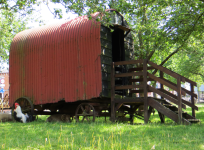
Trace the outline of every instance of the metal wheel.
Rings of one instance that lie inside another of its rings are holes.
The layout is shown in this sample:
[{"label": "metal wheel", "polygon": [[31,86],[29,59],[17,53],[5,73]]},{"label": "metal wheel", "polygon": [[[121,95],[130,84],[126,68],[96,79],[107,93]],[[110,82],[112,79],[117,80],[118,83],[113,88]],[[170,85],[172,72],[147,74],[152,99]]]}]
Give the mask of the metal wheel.
[{"label": "metal wheel", "polygon": [[93,106],[87,103],[83,103],[79,105],[76,110],[75,116],[76,122],[93,122],[95,121],[95,117],[96,115],[95,110]]},{"label": "metal wheel", "polygon": [[25,97],[22,97],[18,99],[13,103],[12,110],[12,115],[13,119],[17,121],[14,117],[15,102],[16,103],[18,103],[20,105],[22,113],[24,114],[28,114],[29,118],[28,122],[34,121],[36,118],[36,116],[34,114],[34,108],[33,104],[29,98]]}]

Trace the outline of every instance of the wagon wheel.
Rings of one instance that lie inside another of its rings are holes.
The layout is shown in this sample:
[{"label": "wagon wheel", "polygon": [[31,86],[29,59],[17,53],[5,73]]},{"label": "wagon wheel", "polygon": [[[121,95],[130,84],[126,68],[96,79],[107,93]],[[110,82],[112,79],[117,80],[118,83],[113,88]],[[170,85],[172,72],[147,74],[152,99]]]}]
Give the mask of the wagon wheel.
[{"label": "wagon wheel", "polygon": [[115,118],[117,122],[129,121],[128,117],[127,119],[126,116],[128,113],[128,112],[123,111],[125,110],[120,110],[120,108],[116,113],[116,118]]},{"label": "wagon wheel", "polygon": [[28,114],[29,118],[29,122],[32,121],[33,121],[37,118],[36,117],[34,114],[34,108],[33,104],[30,100],[30,99],[26,97],[22,97],[18,99],[13,103],[12,111],[12,115],[13,119],[17,121],[14,117],[15,102],[16,103],[18,103],[20,105],[22,113],[24,114]]},{"label": "wagon wheel", "polygon": [[95,117],[96,115],[95,110],[93,106],[87,103],[83,103],[81,104],[77,107],[75,115],[76,121],[77,122],[93,122],[95,121]]}]

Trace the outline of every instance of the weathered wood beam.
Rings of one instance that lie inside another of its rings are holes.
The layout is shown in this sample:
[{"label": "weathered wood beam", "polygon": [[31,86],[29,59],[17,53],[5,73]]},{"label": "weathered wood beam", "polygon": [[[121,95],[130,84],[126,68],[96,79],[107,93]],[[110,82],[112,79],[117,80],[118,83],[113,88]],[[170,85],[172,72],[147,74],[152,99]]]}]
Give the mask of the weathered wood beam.
[{"label": "weathered wood beam", "polygon": [[[196,98],[197,98],[197,95],[193,92],[190,91],[186,89],[181,87],[182,91],[183,91],[188,94]],[[166,79],[162,79],[169,83],[175,86],[178,86],[174,83],[169,81],[169,80]]]},{"label": "weathered wood beam", "polygon": [[143,86],[139,85],[124,85],[120,86],[115,86],[115,90],[128,89],[141,88],[143,88]]},{"label": "weathered wood beam", "polygon": [[143,74],[143,72],[134,72],[132,73],[123,73],[115,74],[115,77],[123,77],[136,76],[142,76]]},{"label": "weathered wood beam", "polygon": [[116,114],[115,109],[115,105],[114,101],[115,97],[115,66],[113,61],[111,64],[111,121],[114,122],[115,122],[115,118]]},{"label": "weathered wood beam", "polygon": [[[139,67],[135,68],[131,68],[127,71],[129,72],[138,71],[142,71],[143,69],[143,67]],[[147,67],[147,71],[148,70],[156,69],[154,67]]]},{"label": "weathered wood beam", "polygon": [[[167,99],[175,104],[179,105],[178,104],[178,100],[177,100],[166,94],[162,92],[161,91],[154,88],[150,86],[148,86],[148,90],[152,92],[154,92]],[[182,104],[182,108],[186,109],[186,105]]]},{"label": "weathered wood beam", "polygon": [[[155,76],[149,73],[148,72],[148,76],[152,79],[154,79],[154,80],[159,82],[164,85],[165,85],[170,88],[176,91],[177,91],[177,86],[174,86],[176,85],[169,81],[168,83],[166,80],[165,80],[161,78]],[[185,95],[185,93],[182,89],[181,93],[182,91],[182,95]]]},{"label": "weathered wood beam", "polygon": [[[176,73],[162,66],[156,64],[150,61],[148,61],[148,65],[149,64],[155,68],[173,77],[177,79],[179,77],[181,76]],[[182,77],[181,81],[184,82],[185,82],[185,78]]]},{"label": "weathered wood beam", "polygon": [[149,118],[148,117],[148,100],[147,96],[148,92],[147,83],[147,61],[148,60],[144,59],[143,64],[143,84],[144,88],[143,86],[144,94],[144,122],[147,123],[148,123]]},{"label": "weathered wood beam", "polygon": [[[139,82],[143,81],[143,78],[138,78],[140,79],[129,79],[129,82]],[[147,81],[155,81],[155,80],[148,78],[147,77]]]},{"label": "weathered wood beam", "polygon": [[177,123],[178,123],[178,115],[169,109],[164,106],[158,102],[151,98],[148,98],[148,103],[149,105],[157,110],[161,113],[168,117]]},{"label": "weathered wood beam", "polygon": [[[198,107],[187,101],[183,99],[182,98],[182,103],[183,103],[195,109],[196,110],[198,110]],[[174,98],[175,99],[177,99],[177,96],[163,89],[156,89],[159,90],[164,93]]]},{"label": "weathered wood beam", "polygon": [[140,60],[136,60],[124,61],[114,62],[114,65],[127,65],[132,64],[143,63],[143,60],[141,58]]},{"label": "weathered wood beam", "polygon": [[176,89],[177,93],[178,107],[178,112],[179,124],[182,124],[182,107],[181,92],[181,77],[178,77],[177,80],[177,91]]}]

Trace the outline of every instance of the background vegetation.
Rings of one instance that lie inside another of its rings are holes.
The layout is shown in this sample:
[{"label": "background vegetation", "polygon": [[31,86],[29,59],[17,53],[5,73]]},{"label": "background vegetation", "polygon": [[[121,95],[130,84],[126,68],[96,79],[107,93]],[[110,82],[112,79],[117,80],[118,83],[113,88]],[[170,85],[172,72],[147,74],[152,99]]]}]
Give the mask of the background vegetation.
[{"label": "background vegetation", "polygon": [[[26,22],[22,18],[31,14],[35,11],[37,7],[40,3],[44,3],[49,7],[50,2],[60,4],[69,12],[74,12],[80,15],[90,15],[90,14],[98,11],[104,14],[106,9],[112,8],[115,9],[123,15],[128,22],[132,31],[134,38],[135,59],[145,58],[164,66],[190,79],[199,83],[202,83],[204,78],[203,58],[204,54],[203,47],[204,36],[203,38],[204,16],[204,0],[198,0],[191,1],[187,0],[81,0],[54,0],[46,1],[24,0],[4,0],[0,2],[0,10],[1,14],[0,17],[1,21],[0,26],[1,30],[0,35],[0,55],[1,59],[8,60],[9,48],[13,36],[18,32],[25,29]],[[52,14],[56,17],[61,18],[63,14],[61,9],[54,8]],[[23,26],[19,26],[19,24],[23,24]]]}]

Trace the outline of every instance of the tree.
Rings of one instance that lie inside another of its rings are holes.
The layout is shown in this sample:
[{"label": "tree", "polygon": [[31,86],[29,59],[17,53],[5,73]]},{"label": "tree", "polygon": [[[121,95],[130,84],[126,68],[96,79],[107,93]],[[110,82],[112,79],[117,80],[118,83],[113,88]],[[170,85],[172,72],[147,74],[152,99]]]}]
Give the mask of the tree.
[{"label": "tree", "polygon": [[[34,0],[13,0],[1,0],[0,3],[0,21],[1,19],[0,26],[0,64],[7,62],[8,64],[9,53],[10,45],[12,40],[15,35],[16,34],[21,31],[26,29],[26,24],[28,19],[27,15],[28,17],[33,11],[37,4],[38,6],[39,2]],[[0,68],[1,70],[1,66]]]},{"label": "tree", "polygon": [[26,29],[26,20],[23,20],[23,21],[14,16],[13,20],[12,21],[8,18],[6,16],[8,12],[5,10],[1,10],[0,19],[1,20],[0,25],[0,62],[1,66],[0,69],[2,69],[2,63],[8,63],[9,53],[10,45],[15,34],[21,31]]},{"label": "tree", "polygon": [[115,9],[125,16],[125,18],[128,22],[133,32],[134,38],[135,55],[135,59],[147,59],[164,66],[188,78],[199,80],[203,79],[204,75],[202,70],[204,61],[203,58],[204,55],[202,43],[204,39],[203,36],[204,8],[204,0],[198,0],[193,1],[185,0],[118,0],[86,0],[82,1],[76,0],[51,0],[56,3],[61,3],[69,11],[73,11],[79,15],[90,14],[97,11],[104,13],[105,9],[110,8]]},{"label": "tree", "polygon": [[[89,17],[90,14],[98,11],[104,14],[106,9],[111,8],[115,9],[121,13],[128,22],[133,32],[135,46],[135,59],[147,59],[164,66],[188,78],[197,78],[196,80],[204,79],[202,70],[203,66],[203,57],[204,53],[202,50],[203,34],[204,8],[204,0],[198,0],[193,1],[185,0],[116,0],[53,0],[50,2],[62,4],[67,10],[67,12],[71,11],[81,15],[87,14]],[[10,1],[6,0],[1,2],[1,9],[9,10],[9,12],[17,12],[33,10],[33,6],[37,3],[33,0],[16,0],[12,6],[8,7]],[[55,9],[54,13],[61,18],[60,9]],[[185,67],[190,64],[191,67]],[[47,4],[49,8],[49,3],[47,3]]]}]

